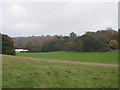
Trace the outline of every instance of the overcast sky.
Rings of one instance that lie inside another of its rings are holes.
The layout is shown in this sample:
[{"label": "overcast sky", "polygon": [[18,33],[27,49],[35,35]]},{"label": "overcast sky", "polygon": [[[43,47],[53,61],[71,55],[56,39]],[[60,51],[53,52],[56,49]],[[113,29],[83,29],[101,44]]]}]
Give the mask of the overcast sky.
[{"label": "overcast sky", "polygon": [[117,2],[73,2],[39,2],[35,3],[31,2],[24,2],[14,3],[11,2],[7,3],[2,3],[0,10],[2,10],[2,12],[0,12],[2,16],[2,22],[0,21],[2,24],[0,27],[2,26],[2,33],[8,34],[9,35],[13,37],[20,36],[39,35],[69,35],[70,32],[74,32],[78,35],[82,35],[83,34],[87,31],[95,31],[107,28],[107,27],[111,27],[116,30],[117,30],[118,26],[118,7]]}]

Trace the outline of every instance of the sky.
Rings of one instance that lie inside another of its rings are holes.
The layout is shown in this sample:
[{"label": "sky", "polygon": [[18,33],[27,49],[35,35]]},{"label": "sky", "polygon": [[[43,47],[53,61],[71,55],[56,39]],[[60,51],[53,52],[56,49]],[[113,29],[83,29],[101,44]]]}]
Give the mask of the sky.
[{"label": "sky", "polygon": [[2,33],[7,34],[12,37],[25,36],[30,36],[35,35],[33,36],[48,35],[68,35],[72,32],[74,32],[78,35],[82,35],[83,34],[87,31],[95,31],[107,28],[108,27],[110,27],[117,31],[118,27],[118,3],[116,2],[3,2],[5,3],[0,3],[0,26],[2,29]]}]

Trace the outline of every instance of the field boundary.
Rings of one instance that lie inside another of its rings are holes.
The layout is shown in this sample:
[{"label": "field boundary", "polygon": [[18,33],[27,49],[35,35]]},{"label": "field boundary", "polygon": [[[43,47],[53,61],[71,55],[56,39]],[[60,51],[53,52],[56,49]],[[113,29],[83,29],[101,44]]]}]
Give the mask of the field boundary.
[{"label": "field boundary", "polygon": [[12,57],[20,59],[34,60],[44,61],[51,62],[65,63],[74,64],[90,65],[97,66],[111,67],[120,67],[118,64],[110,64],[96,63],[86,62],[72,61],[59,60],[53,59],[37,58],[27,57],[16,56],[8,55],[2,55],[5,56]]}]

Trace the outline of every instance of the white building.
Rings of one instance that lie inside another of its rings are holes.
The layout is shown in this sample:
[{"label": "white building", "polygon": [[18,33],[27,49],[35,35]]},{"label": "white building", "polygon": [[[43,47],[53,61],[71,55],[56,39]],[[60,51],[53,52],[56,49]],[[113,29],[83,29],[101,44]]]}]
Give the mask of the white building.
[{"label": "white building", "polygon": [[19,49],[15,49],[15,52],[18,53],[24,52],[28,52],[28,50]]}]

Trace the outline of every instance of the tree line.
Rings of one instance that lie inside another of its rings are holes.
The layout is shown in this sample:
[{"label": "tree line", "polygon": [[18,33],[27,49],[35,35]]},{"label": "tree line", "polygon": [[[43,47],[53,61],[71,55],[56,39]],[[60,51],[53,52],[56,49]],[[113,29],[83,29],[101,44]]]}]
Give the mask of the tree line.
[{"label": "tree line", "polygon": [[119,44],[118,43],[120,40],[118,38],[118,34],[120,34],[120,30],[119,28],[118,32],[114,30],[110,29],[106,30],[101,30],[94,32],[87,32],[81,36],[77,36],[77,34],[73,32],[71,32],[69,36],[56,35],[52,36],[49,35],[45,36],[37,36],[23,37],[19,37],[13,38],[15,48],[19,48],[28,49],[30,53],[31,52],[38,52],[55,51],[70,51],[87,52],[88,52],[100,51],[98,52],[107,51],[115,50],[119,48]]},{"label": "tree line", "polygon": [[77,34],[73,32],[71,32],[69,36],[56,35],[52,36],[49,35],[45,36],[35,36],[23,37],[19,37],[11,38],[10,36],[3,34],[0,33],[0,53],[5,54],[11,55],[15,55],[15,49],[28,49],[30,53],[31,52],[40,52],[57,51],[70,51],[87,52],[101,52],[115,50],[120,49],[120,44],[119,46],[120,40],[120,29],[117,31],[110,29],[106,30],[101,30],[94,32],[87,32],[81,36],[77,36]]}]

